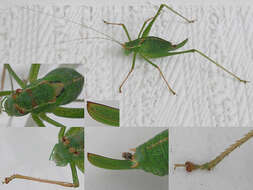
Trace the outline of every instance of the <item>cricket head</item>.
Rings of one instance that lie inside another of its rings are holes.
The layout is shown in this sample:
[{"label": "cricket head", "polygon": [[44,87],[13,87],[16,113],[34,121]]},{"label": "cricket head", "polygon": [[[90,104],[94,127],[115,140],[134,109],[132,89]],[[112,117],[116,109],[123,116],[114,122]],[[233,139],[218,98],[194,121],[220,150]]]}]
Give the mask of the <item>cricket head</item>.
[{"label": "cricket head", "polygon": [[122,46],[124,50],[125,55],[128,55],[132,53],[133,52],[137,52],[137,49],[140,48],[141,40],[141,39],[137,39],[132,41],[126,42],[123,44],[122,45]]},{"label": "cricket head", "polygon": [[22,92],[22,89],[17,89],[12,95],[8,96],[5,97],[1,102],[1,108],[4,103],[4,108],[3,112],[4,111],[10,116],[14,116],[18,117],[19,116],[23,116],[27,114],[28,113],[26,109],[21,107],[22,106],[18,105],[17,101],[16,101],[19,96]]},{"label": "cricket head", "polygon": [[66,166],[68,164],[68,160],[66,159],[64,158],[66,158],[65,154],[66,154],[63,146],[61,146],[63,145],[59,143],[55,145],[53,149],[49,159],[54,161],[55,162],[57,166]]},{"label": "cricket head", "polygon": [[3,98],[4,104],[4,108],[3,112],[4,111],[10,116],[23,116],[27,114],[27,112],[19,106],[17,104],[15,101],[15,99],[11,96],[7,96],[4,100]]}]

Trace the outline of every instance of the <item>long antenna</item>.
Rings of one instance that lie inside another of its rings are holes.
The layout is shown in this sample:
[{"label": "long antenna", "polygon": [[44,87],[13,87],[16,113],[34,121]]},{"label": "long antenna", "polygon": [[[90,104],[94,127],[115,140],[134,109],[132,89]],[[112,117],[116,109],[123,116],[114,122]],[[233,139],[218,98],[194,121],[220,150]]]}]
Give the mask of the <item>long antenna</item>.
[{"label": "long antenna", "polygon": [[26,10],[32,11],[36,13],[41,13],[41,14],[49,16],[54,18],[61,19],[62,19],[68,22],[79,25],[83,27],[91,30],[96,32],[96,33],[100,34],[104,36],[121,45],[122,46],[124,45],[117,40],[107,34],[104,33],[97,30],[96,29],[89,26],[85,24],[74,21],[65,17],[60,17],[47,13],[46,13],[42,11],[36,10],[26,7],[18,6],[20,8]]}]

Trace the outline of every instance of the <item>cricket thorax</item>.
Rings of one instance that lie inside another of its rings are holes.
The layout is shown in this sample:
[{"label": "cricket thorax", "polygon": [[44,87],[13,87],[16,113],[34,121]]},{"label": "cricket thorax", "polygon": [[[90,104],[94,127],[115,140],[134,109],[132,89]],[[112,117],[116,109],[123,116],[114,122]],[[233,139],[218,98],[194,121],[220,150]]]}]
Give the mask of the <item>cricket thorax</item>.
[{"label": "cricket thorax", "polygon": [[73,135],[68,135],[68,133],[64,135],[58,144],[56,144],[50,157],[50,159],[55,161],[55,163],[59,166],[65,166],[69,163],[75,161],[73,162],[78,162],[83,159],[84,155],[84,141],[83,137],[84,137],[83,133],[83,129],[78,128],[72,129],[72,131],[74,130],[78,131]]},{"label": "cricket thorax", "polygon": [[4,104],[5,110],[8,114],[8,115],[17,116],[22,116],[27,114],[31,112],[40,112],[46,110],[44,109],[48,110],[48,111],[56,106],[56,99],[59,95],[63,89],[63,84],[59,83],[53,83],[45,81],[41,81],[40,83],[34,84],[29,85],[27,88],[23,89],[18,89],[10,96],[8,96]]}]

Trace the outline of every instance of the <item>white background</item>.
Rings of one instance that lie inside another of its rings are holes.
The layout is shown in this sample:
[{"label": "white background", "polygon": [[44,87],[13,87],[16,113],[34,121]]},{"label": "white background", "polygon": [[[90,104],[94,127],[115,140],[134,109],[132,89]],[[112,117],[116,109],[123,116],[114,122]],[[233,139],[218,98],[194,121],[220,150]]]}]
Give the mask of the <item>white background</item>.
[{"label": "white background", "polygon": [[170,168],[169,189],[173,189],[178,190],[182,189],[187,190],[208,190],[219,189],[240,190],[238,189],[248,190],[252,190],[252,169],[253,171],[252,161],[253,149],[252,151],[253,140],[251,139],[247,142],[236,149],[219,163],[212,171],[202,170],[198,170],[188,173],[182,168],[178,168],[174,171],[174,164],[183,164],[187,161],[190,161],[196,164],[202,164],[212,160],[231,145],[248,133],[253,128],[219,128],[172,128],[170,131],[170,147],[169,152]]},{"label": "white background", "polygon": [[[128,152],[130,148],[134,148],[144,143],[159,133],[166,129],[164,128],[105,128],[107,127],[100,128],[96,128],[88,127],[85,131],[86,147],[85,151],[117,159],[122,159],[122,152]],[[89,163],[86,156],[85,165],[86,170],[85,177],[85,188],[95,190],[114,190],[118,189],[125,190],[129,189],[136,190],[153,190],[158,188],[160,190],[168,190],[168,176],[164,176],[162,177],[153,175],[153,174],[144,172],[143,170],[107,170],[95,167]]]},{"label": "white background", "polygon": [[[1,128],[0,131],[0,169],[0,173],[1,181],[6,177],[16,173],[29,176],[61,181],[72,182],[72,177],[71,170],[69,166],[63,167],[57,167],[55,163],[49,160],[49,158],[54,146],[58,141],[58,134],[59,128]],[[70,189],[68,188],[62,187],[55,185],[49,184],[45,184],[23,180],[17,179],[11,182],[7,185],[1,184],[0,189],[11,190],[32,190],[36,189],[41,190],[57,190]],[[84,175],[78,170],[78,174],[80,182],[80,187],[76,189],[84,190]]]}]

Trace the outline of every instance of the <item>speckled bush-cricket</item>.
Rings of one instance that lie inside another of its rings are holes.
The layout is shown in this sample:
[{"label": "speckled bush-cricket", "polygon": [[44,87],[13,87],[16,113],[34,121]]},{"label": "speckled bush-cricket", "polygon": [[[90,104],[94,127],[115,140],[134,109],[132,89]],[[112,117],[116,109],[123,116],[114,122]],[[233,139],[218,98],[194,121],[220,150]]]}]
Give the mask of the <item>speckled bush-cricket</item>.
[{"label": "speckled bush-cricket", "polygon": [[35,181],[45,183],[54,184],[67,187],[79,187],[79,182],[77,172],[77,167],[83,174],[84,172],[84,128],[82,127],[75,127],[69,128],[66,132],[66,128],[62,127],[59,132],[58,137],[58,142],[54,147],[50,156],[50,160],[53,160],[56,164],[57,166],[64,167],[68,165],[70,166],[72,174],[73,182],[73,183],[64,182],[45,179],[36,178],[22,175],[18,174],[15,174],[9,177],[6,177],[3,183],[6,184],[15,179],[22,179]]},{"label": "speckled bush-cricket", "polygon": [[168,130],[164,130],[146,142],[135,148],[130,150],[134,152],[134,154],[127,152],[122,153],[122,157],[126,160],[121,160],[105,157],[92,153],[88,153],[88,159],[90,163],[98,167],[106,169],[116,170],[137,169],[141,169],[147,172],[149,172],[155,175],[161,176],[168,175]]},{"label": "speckled bush-cricket", "polygon": [[[51,119],[44,114],[47,113],[52,113],[57,116],[69,118],[84,118],[84,112],[83,108],[72,108],[60,107],[61,106],[73,102],[82,91],[84,80],[83,76],[72,68],[59,68],[52,71],[42,78],[37,80],[37,76],[40,66],[39,64],[32,64],[28,80],[31,84],[28,84],[20,79],[9,65],[4,66],[19,84],[22,89],[7,91],[0,91],[0,96],[9,95],[2,99],[1,104],[2,111],[4,111],[10,116],[14,116],[19,117],[31,113],[34,120],[39,127],[42,121],[37,119],[42,119],[56,126],[63,126],[63,125]],[[119,109],[93,102],[87,102],[87,109],[92,118],[102,123],[113,126],[119,126]]]},{"label": "speckled bush-cricket", "polygon": [[2,111],[6,112],[9,116],[13,116],[18,117],[26,115],[30,113],[33,119],[38,126],[43,127],[46,125],[42,122],[45,121],[57,127],[66,127],[58,122],[48,117],[45,113],[52,113],[57,116],[61,117],[70,118],[84,118],[84,108],[73,108],[61,107],[76,100],[82,90],[84,82],[84,77],[79,73],[75,70],[71,68],[57,68],[46,74],[43,78],[37,79],[40,68],[40,64],[32,64],[29,72],[28,83],[20,79],[9,64],[5,64],[4,67],[20,86],[20,89],[8,91],[1,91],[0,96],[5,96],[1,101],[1,105]]},{"label": "speckled bush-cricket", "polygon": [[[75,22],[69,19],[64,19],[67,21],[76,24],[80,25],[98,33],[106,37],[106,39],[115,42],[121,46],[125,50],[125,54],[129,55],[133,53],[132,65],[130,70],[121,84],[119,88],[120,93],[123,86],[134,69],[137,55],[138,55],[142,58],[148,63],[157,69],[165,82],[169,90],[175,95],[176,93],[171,87],[167,81],[159,66],[152,62],[150,59],[178,55],[180,54],[197,53],[205,58],[227,73],[235,78],[241,82],[245,83],[249,82],[240,78],[236,75],[222,66],[205,54],[199,50],[195,49],[191,49],[182,51],[174,51],[182,47],[187,43],[188,39],[185,40],[177,44],[173,44],[170,42],[161,38],[153,36],[148,36],[151,30],[153,25],[160,14],[163,8],[166,8],[173,13],[177,15],[189,23],[193,23],[195,20],[190,20],[183,16],[172,8],[165,4],[161,4],[157,12],[154,17],[147,19],[143,24],[140,31],[139,31],[137,39],[132,40],[127,29],[125,25],[121,23],[111,23],[104,20],[104,23],[113,25],[117,25],[122,27],[129,41],[124,43],[119,42],[110,36],[99,31],[89,26]],[[55,16],[46,14],[50,16]]]},{"label": "speckled bush-cricket", "polygon": [[202,170],[206,170],[210,171],[210,170],[214,169],[214,167],[218,164],[227,156],[231,153],[237,148],[238,148],[243,144],[247,142],[247,141],[253,137],[253,130],[252,130],[245,135],[245,136],[238,140],[233,144],[229,146],[226,150],[217,156],[217,157],[210,161],[203,164],[196,164],[192,162],[188,161],[184,163],[186,164],[175,164],[175,169],[178,167],[183,167],[185,168],[187,172],[191,172],[199,169]]}]

